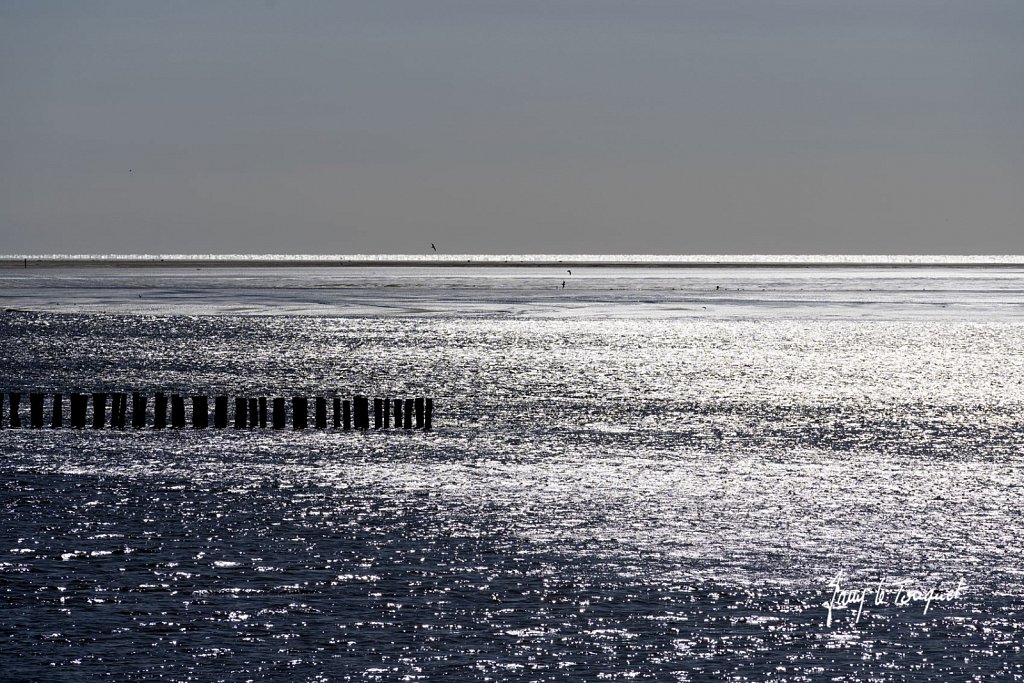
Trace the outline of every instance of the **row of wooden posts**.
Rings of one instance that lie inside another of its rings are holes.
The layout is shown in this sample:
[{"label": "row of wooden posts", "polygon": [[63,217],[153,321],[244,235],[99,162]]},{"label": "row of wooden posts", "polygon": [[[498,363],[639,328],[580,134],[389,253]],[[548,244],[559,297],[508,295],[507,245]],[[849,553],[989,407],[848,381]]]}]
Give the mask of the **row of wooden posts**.
[{"label": "row of wooden posts", "polygon": [[[333,409],[330,428],[348,430],[370,430],[371,403],[374,430],[388,429],[392,423],[395,429],[432,430],[433,399],[428,397],[406,398],[370,398],[358,395],[352,398],[294,396],[290,398],[291,427],[296,430],[313,429],[328,429],[328,401]],[[127,406],[129,394],[98,392],[90,394],[73,393],[69,395],[70,419],[65,425],[64,412],[64,394],[51,394],[50,426],[55,429],[67,426],[76,429],[86,429],[90,395],[92,400],[91,428],[125,429],[127,425]],[[132,400],[131,427],[135,429],[187,428],[186,397],[192,401],[191,426],[195,429],[211,428],[208,396],[203,396],[156,393],[153,402],[152,422],[149,418],[149,398],[140,392],[130,394]],[[234,397],[233,429],[260,428],[286,429],[289,423],[286,397]],[[29,393],[29,427],[38,429],[45,426],[45,402],[48,395],[43,393]],[[227,429],[229,420],[229,396],[214,396],[213,429]],[[12,428],[22,428],[20,409],[22,393],[9,391],[7,424]],[[0,429],[4,426],[4,404],[0,393]],[[311,400],[313,405],[313,418],[311,423],[309,412]],[[168,404],[170,408],[170,419],[168,423]]]}]

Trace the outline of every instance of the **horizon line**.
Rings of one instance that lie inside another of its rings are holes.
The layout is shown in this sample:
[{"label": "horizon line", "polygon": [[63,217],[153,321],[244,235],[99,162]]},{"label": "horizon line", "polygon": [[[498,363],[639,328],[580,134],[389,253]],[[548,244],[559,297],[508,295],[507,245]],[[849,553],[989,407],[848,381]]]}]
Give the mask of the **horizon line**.
[{"label": "horizon line", "polygon": [[272,267],[301,266],[348,267],[397,267],[401,266],[444,267],[488,266],[523,267],[676,267],[681,268],[728,267],[979,267],[1024,266],[1024,255],[849,254],[509,254],[205,254],[22,254],[0,255],[0,269],[79,266],[110,267],[173,267],[186,265]]}]

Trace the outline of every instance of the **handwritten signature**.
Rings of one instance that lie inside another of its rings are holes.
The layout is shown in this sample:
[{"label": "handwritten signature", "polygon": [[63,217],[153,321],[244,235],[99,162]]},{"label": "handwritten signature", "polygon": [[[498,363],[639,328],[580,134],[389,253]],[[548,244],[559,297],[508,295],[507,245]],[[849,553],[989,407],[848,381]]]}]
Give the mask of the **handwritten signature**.
[{"label": "handwritten signature", "polygon": [[901,608],[915,602],[924,602],[924,614],[927,614],[933,602],[949,601],[960,598],[967,586],[961,577],[955,588],[940,591],[938,587],[924,588],[910,586],[910,580],[890,581],[883,579],[867,587],[857,588],[849,588],[844,585],[846,578],[844,570],[839,570],[829,584],[833,589],[831,597],[825,606],[828,612],[826,626],[832,626],[833,612],[856,607],[857,611],[854,623],[858,623],[869,599],[874,606],[882,606],[892,604]]}]

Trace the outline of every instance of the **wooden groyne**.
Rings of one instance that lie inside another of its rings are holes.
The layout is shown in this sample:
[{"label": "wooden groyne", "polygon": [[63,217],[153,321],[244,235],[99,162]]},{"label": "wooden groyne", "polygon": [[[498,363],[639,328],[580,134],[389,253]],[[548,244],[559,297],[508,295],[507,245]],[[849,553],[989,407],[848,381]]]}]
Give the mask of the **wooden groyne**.
[{"label": "wooden groyne", "polygon": [[[64,415],[65,395],[60,393],[29,392],[28,397],[28,423],[23,423],[24,405],[21,392],[11,391],[0,395],[0,427],[42,429],[49,423],[51,429],[112,429],[117,430],[166,429],[223,430],[231,427],[235,430],[266,429],[370,431],[372,418],[374,431],[396,429],[432,431],[433,399],[429,397],[404,398],[355,396],[351,398],[336,396],[214,396],[211,426],[210,399],[205,395],[166,394],[159,391],[151,398],[142,392],[113,392],[73,393],[69,394],[70,419],[66,421]],[[129,394],[131,398],[130,421],[128,415]]]}]

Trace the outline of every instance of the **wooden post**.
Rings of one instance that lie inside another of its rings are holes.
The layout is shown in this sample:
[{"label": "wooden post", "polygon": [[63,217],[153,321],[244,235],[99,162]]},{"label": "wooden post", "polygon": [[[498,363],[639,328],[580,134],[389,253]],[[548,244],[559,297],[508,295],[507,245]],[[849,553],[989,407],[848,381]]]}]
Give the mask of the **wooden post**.
[{"label": "wooden post", "polygon": [[139,392],[133,392],[133,413],[132,426],[136,429],[144,429],[146,425],[146,406],[148,401],[147,397]]},{"label": "wooden post", "polygon": [[119,394],[116,392],[111,392],[108,394],[109,404],[109,428],[116,429],[118,425]]},{"label": "wooden post", "polygon": [[247,413],[248,401],[243,397],[235,397],[235,404],[234,429],[239,430],[245,428],[247,423]]},{"label": "wooden post", "polygon": [[75,392],[72,392],[69,399],[70,403],[70,427],[74,429],[80,429],[84,428],[85,418],[84,396]]},{"label": "wooden post", "polygon": [[307,428],[308,424],[308,399],[304,396],[292,396],[293,429],[298,430],[303,430]]},{"label": "wooden post", "polygon": [[383,398],[383,407],[382,423],[384,429],[388,429],[390,425],[390,418],[391,398]]},{"label": "wooden post", "polygon": [[228,397],[226,396],[215,396],[214,403],[214,427],[217,429],[223,429],[227,427]]},{"label": "wooden post", "polygon": [[354,420],[356,429],[365,430],[369,428],[369,402],[367,397],[356,395],[353,400],[354,406]]},{"label": "wooden post", "polygon": [[285,398],[281,397],[274,397],[273,402],[273,429],[278,430],[285,429],[286,423]]},{"label": "wooden post", "polygon": [[72,427],[75,429],[85,429],[86,425],[86,419],[88,396],[72,392],[71,397],[71,411]]},{"label": "wooden post", "polygon": [[341,425],[341,397],[333,397],[333,425],[334,429],[340,429]]},{"label": "wooden post", "polygon": [[266,428],[268,423],[268,419],[267,398],[262,396],[258,398],[259,414],[259,426],[262,428]]},{"label": "wooden post", "polygon": [[326,398],[317,396],[315,400],[315,425],[317,429],[327,429],[327,407]]},{"label": "wooden post", "polygon": [[425,397],[425,416],[423,428],[426,431],[432,431],[432,425],[433,399],[430,397]]},{"label": "wooden post", "polygon": [[109,394],[110,412],[110,417],[109,426],[112,430],[118,428],[119,406],[119,395],[116,391]]},{"label": "wooden post", "polygon": [[414,401],[411,397],[405,400],[404,411],[404,421],[403,425],[404,429],[412,429],[412,422],[414,407]]},{"label": "wooden post", "polygon": [[184,397],[178,394],[171,395],[171,427],[177,429],[182,429],[186,427],[185,408]]},{"label": "wooden post", "polygon": [[193,427],[196,429],[205,429],[209,427],[208,398],[205,396],[192,396],[193,412]]},{"label": "wooden post", "polygon": [[402,405],[403,407],[402,399],[396,398],[393,402],[394,424],[394,428],[402,428]]},{"label": "wooden post", "polygon": [[161,392],[156,392],[154,402],[154,418],[153,429],[162,429],[166,428],[167,420],[167,398],[165,394]]},{"label": "wooden post", "polygon": [[106,408],[107,394],[102,392],[95,392],[93,395],[93,429],[102,429],[105,425]]},{"label": "wooden post", "polygon": [[424,410],[425,406],[423,397],[417,397],[415,400],[415,407],[416,429],[422,429],[424,426]]},{"label": "wooden post", "polygon": [[383,428],[383,400],[380,398],[374,398],[374,427],[377,431]]},{"label": "wooden post", "polygon": [[139,404],[140,396],[139,392],[132,392],[132,428],[135,429],[139,428],[138,421],[140,412],[139,409]]},{"label": "wooden post", "polygon": [[63,427],[63,395],[59,393],[53,395],[52,400],[52,410],[51,427],[54,429],[59,429]]},{"label": "wooden post", "polygon": [[39,429],[43,427],[44,419],[43,413],[44,403],[44,394],[34,392],[29,394],[30,404],[30,424],[32,429]]},{"label": "wooden post", "polygon": [[21,426],[20,413],[19,415],[20,396],[20,392],[10,392],[9,396],[10,410],[10,428],[20,428]]},{"label": "wooden post", "polygon": [[127,399],[126,394],[119,392],[115,392],[111,394],[111,421],[110,426],[114,429],[123,429],[125,425],[126,405]]},{"label": "wooden post", "polygon": [[257,397],[252,397],[248,399],[248,427],[256,427],[258,423],[259,411],[259,405]]},{"label": "wooden post", "polygon": [[118,393],[119,401],[118,427],[121,429],[125,429],[127,425],[127,413],[128,395],[126,392]]},{"label": "wooden post", "polygon": [[346,398],[343,402],[343,428],[346,432],[352,428],[351,411],[351,401]]}]

